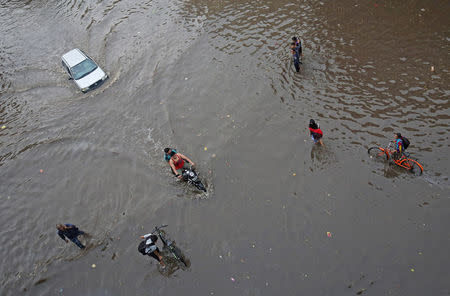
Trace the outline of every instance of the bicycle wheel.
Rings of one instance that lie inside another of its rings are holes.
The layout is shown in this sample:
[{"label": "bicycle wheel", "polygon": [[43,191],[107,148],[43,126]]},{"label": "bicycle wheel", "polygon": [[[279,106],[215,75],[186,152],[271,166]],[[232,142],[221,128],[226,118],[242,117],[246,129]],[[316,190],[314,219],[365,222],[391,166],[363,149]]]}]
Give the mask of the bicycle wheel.
[{"label": "bicycle wheel", "polygon": [[368,153],[370,156],[370,158],[378,160],[388,160],[389,157],[384,148],[378,147],[371,147],[368,149]]},{"label": "bicycle wheel", "polygon": [[422,165],[418,163],[418,162],[412,159],[407,158],[407,159],[402,160],[400,163],[401,166],[406,168],[409,172],[413,173],[415,176],[419,176],[423,173],[423,169]]},{"label": "bicycle wheel", "polygon": [[169,247],[171,248],[170,249],[175,258],[177,259],[187,267],[187,264],[185,260],[184,261],[184,256],[179,248],[173,245]]}]

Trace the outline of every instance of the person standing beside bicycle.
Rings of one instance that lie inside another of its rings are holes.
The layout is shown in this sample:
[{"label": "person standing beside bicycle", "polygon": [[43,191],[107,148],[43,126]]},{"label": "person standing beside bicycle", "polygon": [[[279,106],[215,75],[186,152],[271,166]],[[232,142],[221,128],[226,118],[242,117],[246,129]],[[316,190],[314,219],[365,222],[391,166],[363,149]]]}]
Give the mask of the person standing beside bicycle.
[{"label": "person standing beside bicycle", "polygon": [[393,159],[396,160],[400,159],[402,157],[403,153],[409,145],[409,140],[404,137],[402,137],[401,133],[395,133],[394,146],[394,150],[391,150],[391,154]]},{"label": "person standing beside bicycle", "polygon": [[143,239],[145,239],[139,244],[138,249],[138,251],[143,255],[147,255],[153,258],[159,262],[164,268],[166,266],[162,260],[162,257],[159,249],[156,245],[156,242],[158,239],[157,235],[150,233],[139,237]]}]

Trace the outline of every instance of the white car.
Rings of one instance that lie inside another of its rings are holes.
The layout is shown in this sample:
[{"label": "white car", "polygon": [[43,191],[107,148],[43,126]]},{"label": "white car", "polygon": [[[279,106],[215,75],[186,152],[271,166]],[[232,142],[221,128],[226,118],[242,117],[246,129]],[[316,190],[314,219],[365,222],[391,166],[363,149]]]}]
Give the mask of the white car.
[{"label": "white car", "polygon": [[93,89],[101,84],[107,78],[107,74],[86,54],[82,51],[77,48],[65,53],[62,57],[62,64],[69,74],[70,77],[69,80],[73,79],[82,92],[86,92],[91,89]]}]

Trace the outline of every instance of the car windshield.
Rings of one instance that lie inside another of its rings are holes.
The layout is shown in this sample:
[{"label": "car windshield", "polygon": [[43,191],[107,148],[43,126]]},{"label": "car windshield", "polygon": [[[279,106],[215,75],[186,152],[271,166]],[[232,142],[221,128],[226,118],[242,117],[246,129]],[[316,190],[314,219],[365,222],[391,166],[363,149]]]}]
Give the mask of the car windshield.
[{"label": "car windshield", "polygon": [[88,59],[87,59],[82,62],[78,64],[71,68],[71,71],[74,79],[76,80],[80,79],[85,76],[94,71],[98,66],[92,60]]}]

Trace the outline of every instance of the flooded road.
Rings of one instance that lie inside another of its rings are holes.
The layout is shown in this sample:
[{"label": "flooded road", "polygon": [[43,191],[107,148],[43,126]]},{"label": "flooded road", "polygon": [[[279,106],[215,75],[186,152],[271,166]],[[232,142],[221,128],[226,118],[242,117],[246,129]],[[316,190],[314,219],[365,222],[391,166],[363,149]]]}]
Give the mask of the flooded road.
[{"label": "flooded road", "polygon": [[[0,0],[0,215],[1,295],[339,295],[450,295],[448,278],[450,206],[449,168],[450,3],[443,1],[275,1],[134,1],[128,0],[12,1]],[[160,273],[154,260],[137,252],[139,236],[162,224],[168,224],[167,231],[191,261],[191,267],[168,276]],[[75,47],[85,50],[108,73],[109,79],[99,88],[86,94],[80,93],[61,66],[60,56]],[[370,160],[367,154],[368,146],[386,145],[396,131],[412,140],[408,151],[423,164],[425,172],[418,178],[398,168]],[[197,163],[201,178],[208,184],[209,196],[203,197],[174,180],[163,158],[163,147],[174,147]],[[56,236],[56,223],[73,223],[92,235],[84,252]],[[299,35],[305,47],[300,73],[294,71],[288,45],[293,35]],[[324,147],[313,146],[306,128],[310,118],[316,119],[324,132]]]}]

